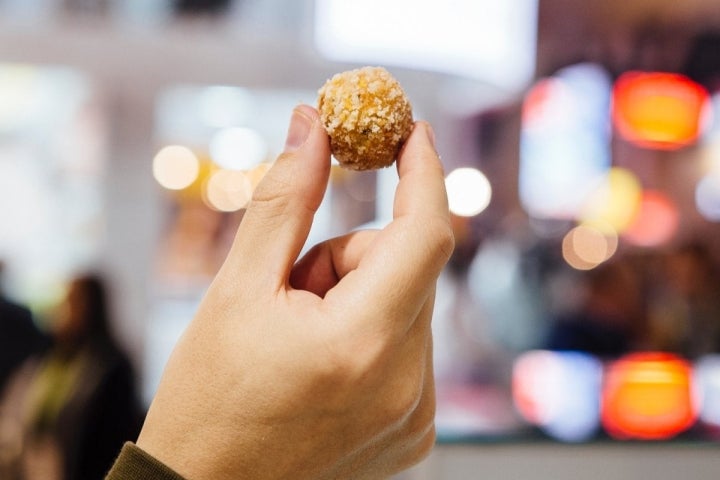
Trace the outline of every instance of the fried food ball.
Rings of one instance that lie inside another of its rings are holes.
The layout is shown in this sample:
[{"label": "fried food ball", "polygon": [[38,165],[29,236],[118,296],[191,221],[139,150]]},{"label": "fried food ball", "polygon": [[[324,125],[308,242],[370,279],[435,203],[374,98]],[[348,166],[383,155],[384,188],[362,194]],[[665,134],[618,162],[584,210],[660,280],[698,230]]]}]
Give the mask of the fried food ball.
[{"label": "fried food ball", "polygon": [[413,124],[412,107],[398,81],[383,67],[364,67],[334,75],[319,90],[318,108],[321,119],[330,137],[331,151],[342,167],[354,170],[366,170],[382,168],[393,164],[404,142],[410,134]]}]

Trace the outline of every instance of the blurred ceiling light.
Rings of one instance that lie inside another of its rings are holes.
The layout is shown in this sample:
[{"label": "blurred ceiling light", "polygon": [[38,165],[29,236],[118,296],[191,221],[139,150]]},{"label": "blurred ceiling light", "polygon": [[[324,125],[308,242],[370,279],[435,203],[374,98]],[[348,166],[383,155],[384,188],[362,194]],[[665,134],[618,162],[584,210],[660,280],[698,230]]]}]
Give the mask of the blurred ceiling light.
[{"label": "blurred ceiling light", "polygon": [[579,225],[568,232],[563,239],[562,246],[562,254],[565,261],[572,267],[578,270],[589,270],[595,267],[612,257],[617,250],[618,242],[617,234],[610,233],[587,225]]},{"label": "blurred ceiling light", "polygon": [[540,350],[522,353],[513,364],[512,392],[515,406],[524,418],[557,440],[568,442],[588,441],[599,429],[599,401],[603,370],[601,362],[592,356],[579,352],[557,352]]},{"label": "blurred ceiling light", "polygon": [[199,116],[203,123],[210,127],[219,128],[237,127],[247,123],[249,119],[252,106],[252,98],[249,92],[242,88],[227,86],[211,86],[206,88],[200,93],[198,101]]},{"label": "blurred ceiling light", "polygon": [[535,64],[538,0],[516,0],[512,2],[500,2],[492,0],[455,0],[449,4],[428,0],[366,0],[362,1],[332,0],[315,0],[315,45],[322,54],[333,60],[361,63],[385,64],[453,74],[483,81],[504,89],[519,90],[526,87],[534,75]]},{"label": "blurred ceiling light", "polygon": [[695,202],[698,212],[707,220],[713,222],[720,222],[720,175],[711,173],[700,179],[695,188]]},{"label": "blurred ceiling light", "polygon": [[685,360],[672,354],[665,353],[644,352],[626,355],[608,366],[602,397],[601,422],[608,434],[617,439],[661,440],[671,438],[691,427],[698,417],[698,409],[692,387],[692,366]]},{"label": "blurred ceiling light", "polygon": [[154,177],[159,184],[165,188],[172,190],[181,190],[189,186],[195,181],[198,176],[200,169],[199,161],[197,157],[189,148],[178,145],[171,145],[163,148],[156,154],[153,160],[153,173]]},{"label": "blurred ceiling light", "polygon": [[708,119],[711,112],[709,95],[705,88],[683,75],[659,72],[634,72],[623,73],[616,81],[613,92],[613,118],[614,124],[621,136],[630,142],[646,148],[673,150],[694,143],[709,124]]},{"label": "blurred ceiling light", "polygon": [[223,129],[217,132],[210,141],[209,148],[210,155],[212,159],[216,164],[225,169],[236,170],[248,170],[265,161],[268,154],[268,147],[264,139],[255,129],[240,127]]},{"label": "blurred ceiling light", "polygon": [[630,225],[622,234],[623,238],[632,244],[645,247],[659,246],[669,241],[677,231],[679,224],[679,212],[677,206],[667,195],[660,191],[646,190],[642,194],[637,214]]},{"label": "blurred ceiling light", "polygon": [[253,189],[251,181],[245,173],[241,171],[221,169],[214,172],[208,179],[205,185],[204,194],[204,199],[207,205],[216,210],[226,212],[231,212],[239,210],[246,207],[251,198]]},{"label": "blurred ceiling light", "polygon": [[616,232],[623,232],[631,223],[637,214],[642,196],[642,188],[636,175],[627,169],[619,167],[612,167],[607,174],[596,186],[590,194],[579,216],[583,224],[597,224],[610,225]]},{"label": "blurred ceiling light", "polygon": [[475,168],[463,167],[454,170],[448,174],[445,180],[450,210],[453,214],[464,217],[469,217],[477,215],[486,209],[490,202],[492,194],[491,186],[488,180],[484,174]]}]

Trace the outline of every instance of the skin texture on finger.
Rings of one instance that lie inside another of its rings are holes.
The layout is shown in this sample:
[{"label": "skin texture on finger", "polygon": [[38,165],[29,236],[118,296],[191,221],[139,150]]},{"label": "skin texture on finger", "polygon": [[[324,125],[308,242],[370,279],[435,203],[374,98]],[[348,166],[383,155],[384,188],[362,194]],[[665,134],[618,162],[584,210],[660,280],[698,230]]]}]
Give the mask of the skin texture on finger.
[{"label": "skin texture on finger", "polygon": [[[376,235],[356,269],[345,276],[334,288],[327,292],[325,299],[332,302],[336,297],[345,301],[349,298],[355,299],[358,303],[350,307],[366,312],[365,322],[380,322],[377,326],[385,331],[389,326],[387,321],[394,321],[401,334],[410,326],[401,319],[410,320],[416,318],[419,309],[433,287],[437,277],[449,258],[454,247],[454,238],[447,203],[443,169],[431,140],[432,134],[425,122],[417,122],[398,159],[398,169],[400,180],[396,192],[393,221]],[[395,315],[392,319],[386,317],[390,305]],[[375,279],[372,283],[367,283],[366,278]]]},{"label": "skin texture on finger", "polygon": [[293,143],[278,158],[256,189],[239,227],[233,244],[220,274],[231,276],[240,271],[252,271],[257,275],[258,285],[264,289],[269,285],[271,290],[276,291],[286,286],[289,273],[299,254],[310,230],[314,215],[320,204],[324,195],[330,173],[330,153],[329,140],[315,109],[306,105],[300,105],[294,110],[288,134],[288,144]]}]

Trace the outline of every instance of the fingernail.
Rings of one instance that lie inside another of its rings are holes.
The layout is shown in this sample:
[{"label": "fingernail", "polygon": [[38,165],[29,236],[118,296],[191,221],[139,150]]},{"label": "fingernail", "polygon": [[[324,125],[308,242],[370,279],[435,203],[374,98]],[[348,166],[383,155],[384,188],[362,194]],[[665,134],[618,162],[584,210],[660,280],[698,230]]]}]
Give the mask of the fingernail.
[{"label": "fingernail", "polygon": [[291,152],[296,150],[303,145],[309,134],[314,120],[311,118],[301,110],[301,107],[297,107],[293,112],[289,127],[284,152]]}]

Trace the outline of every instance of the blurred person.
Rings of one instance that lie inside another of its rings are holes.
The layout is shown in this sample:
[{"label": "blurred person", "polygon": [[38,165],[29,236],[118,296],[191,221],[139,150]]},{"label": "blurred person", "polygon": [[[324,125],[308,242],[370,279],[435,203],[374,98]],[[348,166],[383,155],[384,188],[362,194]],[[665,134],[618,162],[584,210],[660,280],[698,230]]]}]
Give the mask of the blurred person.
[{"label": "blurred person", "polygon": [[5,293],[3,287],[5,264],[0,260],[0,398],[5,386],[14,372],[32,355],[37,353],[47,346],[47,338],[34,322],[32,313],[28,308],[11,300]]},{"label": "blurred person", "polygon": [[137,442],[126,444],[107,479],[341,479],[383,479],[420,461],[434,445],[435,396],[432,363],[431,321],[436,280],[454,248],[449,218],[442,166],[434,147],[431,126],[418,121],[397,159],[398,181],[392,222],[381,231],[358,231],[317,244],[297,261],[324,193],[330,173],[330,142],[316,110],[303,104],[294,110],[284,150],[257,188],[240,225],[230,252],[169,360]]},{"label": "blurred person", "polygon": [[91,480],[102,479],[124,442],[136,437],[142,422],[133,369],[128,358],[111,335],[106,287],[101,276],[90,274],[74,278],[70,283],[66,297],[52,320],[53,345],[34,365],[26,367],[31,374],[20,394],[22,444],[17,461],[22,480]]},{"label": "blurred person", "polygon": [[661,267],[658,286],[652,299],[650,333],[649,344],[655,349],[675,352],[689,358],[696,358],[704,354],[720,352],[720,274],[717,263],[706,246],[700,243],[692,243],[681,246],[661,257]]},{"label": "blurred person", "polygon": [[567,350],[580,351],[603,357],[617,357],[635,348],[639,332],[645,322],[644,304],[641,277],[629,263],[621,260],[611,260],[584,272],[582,279],[584,287],[581,299],[577,306],[569,311],[558,314],[551,324],[546,347],[553,350]]}]

